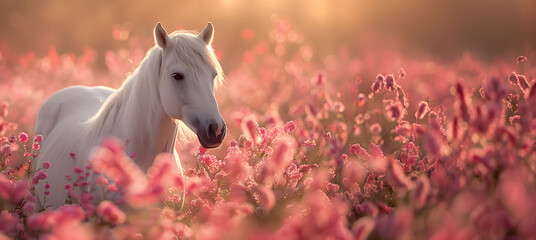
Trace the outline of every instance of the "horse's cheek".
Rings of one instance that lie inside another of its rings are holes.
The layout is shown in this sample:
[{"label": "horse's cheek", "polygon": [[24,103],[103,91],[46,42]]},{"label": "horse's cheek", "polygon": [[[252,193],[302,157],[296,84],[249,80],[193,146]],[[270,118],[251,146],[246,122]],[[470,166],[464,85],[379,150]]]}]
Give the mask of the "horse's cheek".
[{"label": "horse's cheek", "polygon": [[179,94],[176,90],[176,86],[172,86],[171,82],[168,81],[167,83],[163,83],[161,86],[160,91],[162,107],[168,116],[175,119],[182,119],[182,105],[180,93]]}]

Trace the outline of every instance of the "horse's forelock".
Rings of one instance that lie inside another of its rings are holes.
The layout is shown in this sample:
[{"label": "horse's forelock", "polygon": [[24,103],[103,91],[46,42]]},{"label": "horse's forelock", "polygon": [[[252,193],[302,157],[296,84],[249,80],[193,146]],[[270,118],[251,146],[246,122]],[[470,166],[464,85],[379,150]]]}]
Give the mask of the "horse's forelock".
[{"label": "horse's forelock", "polygon": [[222,85],[225,78],[222,68],[220,64],[212,46],[208,46],[201,40],[197,36],[196,32],[192,31],[177,31],[170,34],[170,35],[175,47],[175,55],[197,71],[201,71],[207,64],[213,67],[217,74],[215,85],[216,88],[218,88]]}]

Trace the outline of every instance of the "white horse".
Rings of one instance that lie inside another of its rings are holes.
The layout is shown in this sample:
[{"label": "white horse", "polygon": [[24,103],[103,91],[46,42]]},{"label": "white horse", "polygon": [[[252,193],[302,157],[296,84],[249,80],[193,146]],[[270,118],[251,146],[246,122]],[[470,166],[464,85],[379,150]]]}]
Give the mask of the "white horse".
[{"label": "white horse", "polygon": [[[35,190],[37,210],[49,206],[56,208],[64,204],[68,194],[64,188],[67,181],[65,175],[77,176],[72,170],[75,166],[83,169],[89,159],[91,150],[105,137],[114,136],[127,143],[125,151],[128,155],[135,153],[133,160],[144,172],[151,166],[156,155],[163,152],[172,152],[177,157],[175,149],[175,140],[177,136],[179,119],[196,134],[202,146],[206,148],[219,147],[226,133],[226,125],[220,114],[213,90],[223,81],[222,69],[211,47],[214,29],[210,22],[201,33],[197,34],[180,31],[168,35],[159,22],[154,29],[156,46],[149,50],[145,58],[140,65],[124,82],[120,88],[74,86],[61,90],[50,97],[41,107],[37,117],[35,131],[44,136],[40,152],[32,167],[34,173],[41,167],[44,161],[49,161],[51,165],[47,172],[49,177],[37,185]],[[44,204],[45,181],[50,184],[50,193]],[[104,200],[96,195],[95,203]],[[74,160],[70,157],[71,152],[76,154]]]}]

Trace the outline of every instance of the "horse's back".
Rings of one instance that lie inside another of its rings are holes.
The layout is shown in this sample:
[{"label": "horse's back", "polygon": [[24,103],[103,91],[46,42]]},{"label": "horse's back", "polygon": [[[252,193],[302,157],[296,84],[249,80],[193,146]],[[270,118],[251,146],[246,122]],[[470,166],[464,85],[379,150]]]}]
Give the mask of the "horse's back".
[{"label": "horse's back", "polygon": [[[35,132],[44,136],[39,155],[33,164],[32,169],[34,173],[41,168],[44,161],[51,161],[51,166],[47,171],[50,177],[46,180],[50,185],[50,196],[47,196],[52,207],[57,208],[66,199],[67,194],[63,187],[65,183],[64,178],[65,174],[71,173],[74,166],[82,167],[78,161],[73,161],[69,156],[69,151],[77,152],[76,148],[82,143],[84,127],[83,123],[96,114],[105,101],[114,91],[114,89],[105,87],[90,87],[76,86],[63,89],[52,95],[41,107],[37,116]],[[43,203],[44,197],[44,182],[42,181],[36,186],[35,193],[37,198],[36,205],[38,210],[43,209],[47,204]],[[84,153],[76,152],[83,158]]]},{"label": "horse's back", "polygon": [[55,126],[64,124],[69,122],[74,123],[78,123],[86,121],[98,111],[104,102],[115,89],[104,87],[95,87],[73,86],[61,90],[52,95],[41,107],[37,116],[35,131],[39,134],[41,134],[46,138],[49,133],[53,130]]}]

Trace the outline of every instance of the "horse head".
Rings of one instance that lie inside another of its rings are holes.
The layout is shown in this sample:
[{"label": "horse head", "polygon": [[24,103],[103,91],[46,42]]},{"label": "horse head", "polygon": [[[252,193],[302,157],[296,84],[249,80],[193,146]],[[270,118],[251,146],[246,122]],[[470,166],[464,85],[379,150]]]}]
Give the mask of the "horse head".
[{"label": "horse head", "polygon": [[206,148],[214,148],[220,146],[226,134],[226,125],[219,111],[214,92],[216,88],[223,79],[221,67],[211,47],[214,31],[212,24],[208,23],[205,29],[199,34],[183,33],[173,33],[169,35],[159,22],[154,29],[155,44],[162,50],[162,60],[160,68],[159,93],[162,106],[165,112],[169,117],[183,121],[197,136],[202,146]]}]

